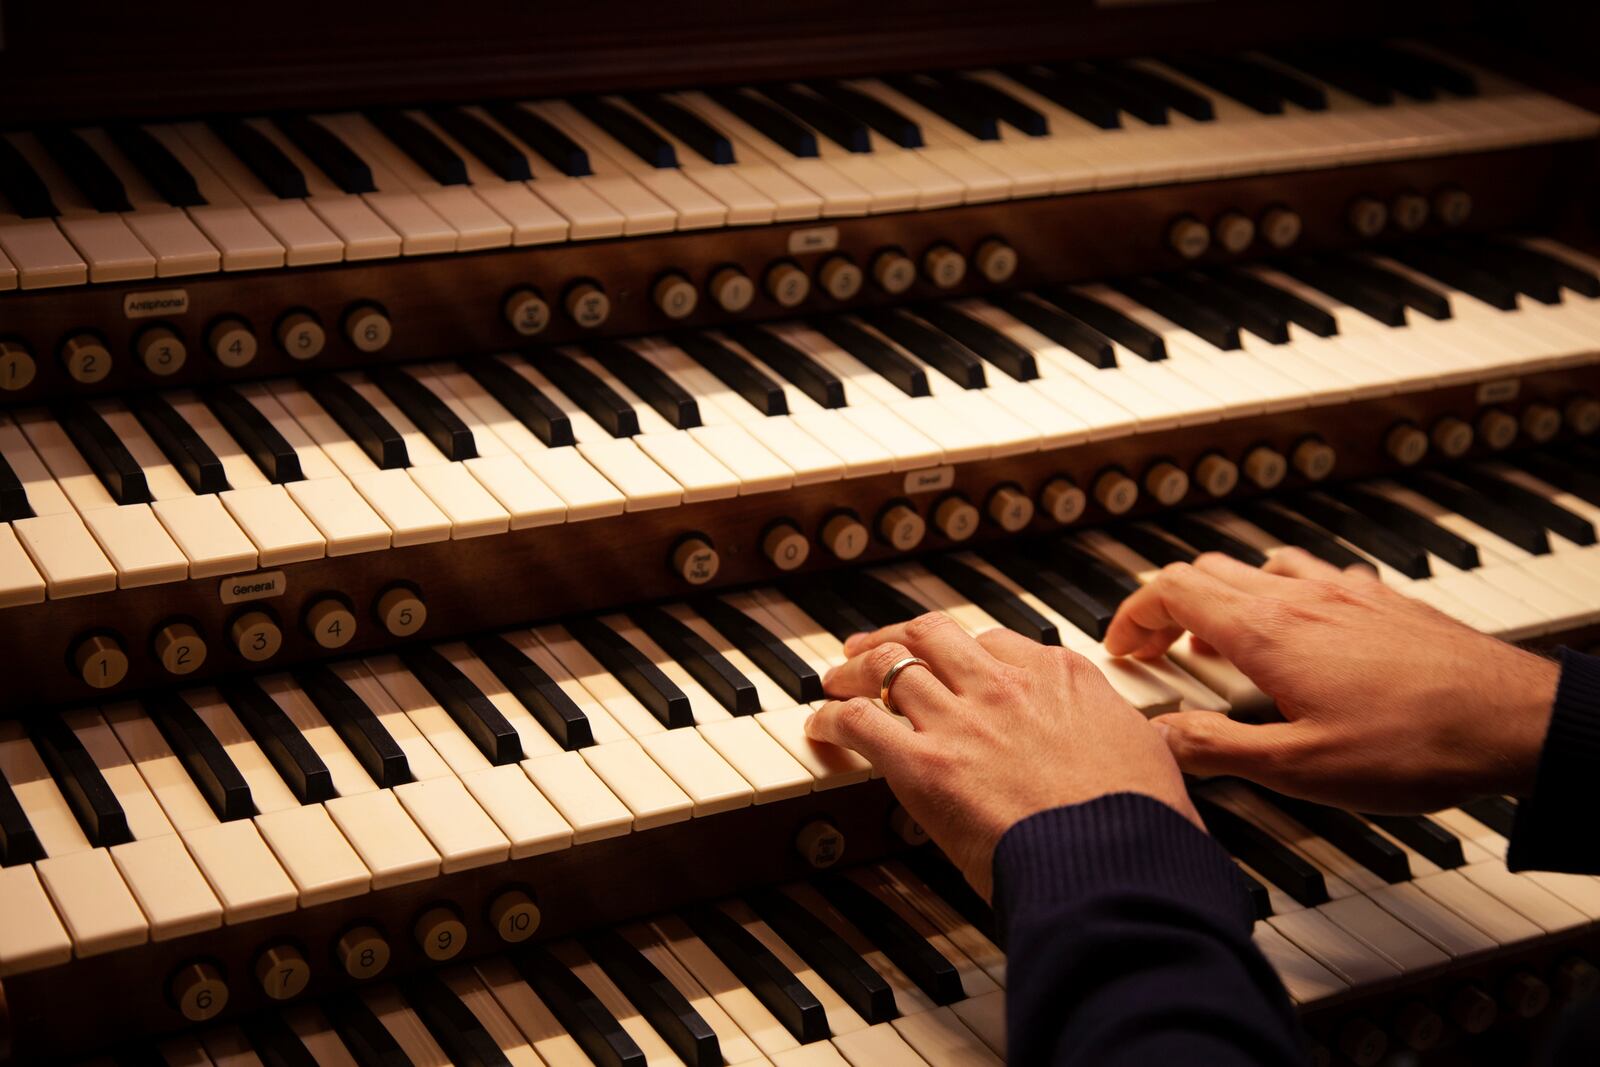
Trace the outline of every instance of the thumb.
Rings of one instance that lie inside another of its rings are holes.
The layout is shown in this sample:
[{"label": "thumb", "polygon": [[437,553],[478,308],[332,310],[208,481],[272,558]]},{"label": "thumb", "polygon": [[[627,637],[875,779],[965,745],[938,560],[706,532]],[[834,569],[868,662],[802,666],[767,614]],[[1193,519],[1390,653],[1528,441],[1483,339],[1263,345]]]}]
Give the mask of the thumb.
[{"label": "thumb", "polygon": [[923,740],[911,727],[866,698],[857,697],[849,700],[829,700],[805,721],[805,733],[812,741],[825,742],[858,752],[879,770],[887,774],[907,757]]},{"label": "thumb", "polygon": [[1237,721],[1217,712],[1185,711],[1158,716],[1151,721],[1165,739],[1177,763],[1184,772],[1198,777],[1233,776],[1245,778],[1270,786],[1285,775],[1291,764],[1290,758],[1305,730],[1304,725],[1286,722],[1251,724]]}]

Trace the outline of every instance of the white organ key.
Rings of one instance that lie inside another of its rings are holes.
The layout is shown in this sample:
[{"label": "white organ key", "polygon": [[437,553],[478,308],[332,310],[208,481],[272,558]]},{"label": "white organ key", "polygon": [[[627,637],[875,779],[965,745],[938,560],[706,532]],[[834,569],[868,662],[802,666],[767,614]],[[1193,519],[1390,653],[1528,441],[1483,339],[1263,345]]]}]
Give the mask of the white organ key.
[{"label": "white organ key", "polygon": [[1006,959],[1002,950],[900,862],[889,860],[878,868],[888,885],[930,922],[963,954],[992,978],[997,985],[1004,987],[1006,983]]},{"label": "white organ key", "polygon": [[0,925],[0,978],[69,962],[72,956],[72,942],[31,864],[0,868],[0,914],[6,918]]},{"label": "white organ key", "polygon": [[282,1013],[282,1019],[319,1067],[358,1067],[357,1062],[349,1051],[341,1037],[316,1004],[300,1003],[290,1007]]},{"label": "white organ key", "polygon": [[1555,933],[1584,925],[1590,920],[1582,912],[1530,878],[1510,872],[1499,859],[1465,865],[1458,871],[1468,880],[1508,905],[1547,933]]},{"label": "white organ key", "polygon": [[567,219],[533,192],[525,182],[502,180],[425,114],[419,111],[411,111],[406,114],[427,129],[453,150],[462,159],[472,191],[511,227],[511,244],[515,246],[560,242],[569,238],[570,225]]},{"label": "white organ key", "polygon": [[408,1003],[400,991],[392,985],[386,984],[365,990],[359,994],[411,1063],[420,1064],[447,1065],[452,1062],[440,1047],[427,1026]]},{"label": "white organ key", "polygon": [[624,218],[623,233],[630,236],[671,231],[680,226],[678,212],[605,155],[588,144],[580,131],[569,125],[560,113],[557,101],[523,102],[518,105],[541,117],[586,148],[593,176],[583,180],[586,186],[620,212]]},{"label": "white organ key", "polygon": [[437,777],[398,785],[394,791],[401,803],[440,854],[442,874],[504,862],[509,856],[510,842],[469,793],[462,781],[454,777]]},{"label": "white organ key", "polygon": [[123,186],[133,211],[121,213],[129,228],[155,255],[157,277],[168,277],[214,272],[221,268],[221,254],[183,211],[166,204],[100,128],[84,128],[76,131],[114,173]]},{"label": "white organ key", "polygon": [[715,164],[706,160],[667,130],[657,125],[622,97],[611,96],[603,98],[605,102],[627,113],[646,126],[673,147],[681,173],[726,208],[726,225],[768,224],[776,220],[778,206],[772,197],[752,183],[749,172],[756,168],[742,162],[731,164]]},{"label": "white organ key", "polygon": [[17,288],[18,282],[18,274],[16,266],[0,250],[0,291],[5,291]]},{"label": "white organ key", "polygon": [[1305,953],[1265,920],[1256,920],[1253,937],[1256,946],[1268,960],[1292,999],[1299,1004],[1307,1004],[1341,993],[1349,987],[1346,981]]},{"label": "white organ key", "polygon": [[164,146],[192,177],[204,203],[182,209],[219,252],[222,271],[278,268],[286,265],[286,248],[264,222],[201,156],[183,138],[174,127],[146,125],[142,128]]},{"label": "white organ key", "polygon": [[647,929],[666,946],[682,966],[761,1052],[769,1057],[799,1047],[798,1042],[783,1025],[692,931],[682,919],[670,915],[651,920]]},{"label": "white organ key", "polygon": [[571,827],[571,842],[575,845],[627,834],[633,828],[634,818],[632,811],[610,790],[578,752],[570,751],[529,758],[521,762],[522,770]]},{"label": "white organ key", "polygon": [[[475,962],[474,970],[478,979],[492,996],[495,1003],[544,1062],[554,1067],[581,1067],[592,1062],[528,983],[524,981],[508,960],[503,957],[492,957]],[[446,972],[445,981],[459,991],[461,987],[452,978],[453,972]]]},{"label": "white organ key", "polygon": [[851,1007],[807,963],[742,900],[732,899],[720,903],[721,910],[777,957],[816,998],[825,1012],[829,1030],[836,1036],[866,1029],[867,1022]]},{"label": "white organ key", "polygon": [[628,222],[625,215],[597,191],[589,177],[575,178],[564,175],[479,107],[464,107],[464,111],[497,131],[522,150],[534,179],[528,185],[534,194],[567,220],[571,240],[621,236]]},{"label": "white organ key", "polygon": [[88,265],[88,280],[92,282],[123,281],[155,277],[156,259],[129,228],[119,213],[100,213],[79,190],[31,134],[14,132],[5,136],[46,186],[59,213],[56,224]]},{"label": "white organ key", "polygon": [[500,635],[549,676],[574,703],[589,721],[592,735],[597,744],[634,736],[621,725],[604,704],[580,681],[571,674],[566,666],[534,632],[529,630],[513,630]]},{"label": "white organ key", "polygon": [[562,626],[552,624],[534,628],[533,635],[559,663],[564,673],[573,678],[625,733],[616,740],[641,737],[664,730],[665,726],[630,692],[593,657],[587,649]]},{"label": "white organ key", "polygon": [[600,778],[634,814],[634,830],[646,830],[691,818],[693,801],[647,754],[638,741],[624,740],[582,749],[579,754]]},{"label": "white organ key", "polygon": [[813,789],[815,778],[753,717],[741,717],[699,725],[697,729],[711,748],[721,754],[754,791],[753,802],[758,805],[801,796]]},{"label": "white organ key", "polygon": [[909,1045],[933,1067],[999,1067],[1002,1061],[950,1008],[942,1007],[931,1011],[907,1014],[891,1021],[893,1027]]},{"label": "white organ key", "polygon": [[693,801],[693,816],[698,817],[718,814],[749,806],[754,800],[754,789],[695,728],[678,728],[646,736],[638,742],[656,765],[666,772]]},{"label": "white organ key", "polygon": [[365,893],[371,889],[371,873],[322,805],[314,804],[261,813],[254,820],[263,838],[272,849],[296,883],[301,907],[308,907]]},{"label": "white organ key", "polygon": [[547,1061],[535,1052],[530,1038],[526,1037],[496,999],[488,986],[470,966],[446,968],[439,975],[440,980],[457,996],[487,1033],[512,1067],[541,1067]]},{"label": "white organ key", "polygon": [[[385,730],[406,755],[408,767],[413,777],[419,780],[453,776],[451,768],[413,723],[405,711],[391,698],[385,685],[363,660],[351,660],[330,665],[330,669],[355,692],[379,720]],[[394,657],[385,657],[381,664],[386,671],[402,669]]]},{"label": "white organ key", "polygon": [[1458,870],[1448,870],[1417,878],[1411,883],[1450,912],[1463,916],[1474,926],[1498,944],[1505,946],[1541,937],[1544,929],[1504,902],[1497,893],[1492,894]]},{"label": "white organ key", "polygon": [[635,923],[618,928],[617,933],[637,950],[662,974],[715,1033],[724,1062],[732,1064],[760,1062],[760,1052],[754,1043],[684,965],[676,958],[663,938],[645,923]]},{"label": "white organ key", "polygon": [[26,218],[7,212],[0,212],[0,249],[15,269],[18,286],[23,290],[85,284],[89,275],[88,265],[51,219]]},{"label": "white organ key", "polygon": [[342,795],[324,803],[329,815],[345,836],[370,872],[371,887],[374,891],[435,877],[440,873],[441,857],[402,806],[392,790],[375,790]]},{"label": "white organ key", "polygon": [[920,1056],[891,1023],[883,1022],[855,1032],[833,1036],[831,1043],[852,1067],[869,1067],[869,1065],[882,1064],[892,1067],[928,1067],[927,1062]]},{"label": "white organ key", "polygon": [[23,544],[10,524],[0,526],[0,608],[42,602],[45,598],[47,587],[46,579],[35,566]]},{"label": "white organ key", "polygon": [[815,711],[809,706],[802,705],[778,710],[757,712],[754,720],[785,749],[814,779],[814,789],[818,791],[864,782],[872,776],[872,765],[863,757],[854,751],[827,743],[814,741],[805,734],[805,723]]},{"label": "white organ key", "polygon": [[670,1064],[680,1062],[665,1041],[649,1024],[645,1017],[626,997],[601,967],[591,959],[587,951],[575,941],[565,940],[550,945],[548,949],[552,957],[561,965],[565,967],[596,997],[643,1053],[647,1064]]},{"label": "white organ key", "polygon": [[84,958],[142,944],[148,940],[149,924],[105,849],[85,849],[49,857],[34,864],[41,883],[49,894],[72,942],[74,956]]}]

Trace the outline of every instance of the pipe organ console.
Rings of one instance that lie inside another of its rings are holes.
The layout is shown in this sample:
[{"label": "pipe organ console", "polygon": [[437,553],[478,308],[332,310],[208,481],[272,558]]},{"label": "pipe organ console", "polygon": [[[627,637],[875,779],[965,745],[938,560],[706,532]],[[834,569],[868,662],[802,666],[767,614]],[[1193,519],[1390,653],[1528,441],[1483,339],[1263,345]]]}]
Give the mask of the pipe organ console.
[{"label": "pipe organ console", "polygon": [[[1112,659],[1099,643],[1117,604],[1164,564],[1217,550],[1256,565],[1287,544],[1354,563],[1467,623],[1514,641],[1585,643],[1600,634],[1600,246],[1584,222],[1600,117],[1547,90],[1443,3],[1401,16],[1361,2],[1293,18],[1254,0],[1133,10],[1012,2],[888,6],[903,25],[878,27],[829,2],[811,25],[703,4],[681,26],[621,4],[602,35],[552,11],[553,30],[466,2],[475,30],[393,26],[388,5],[361,4],[382,59],[357,49],[343,16],[293,3],[332,35],[323,52],[264,28],[258,58],[220,75],[250,41],[194,3],[164,40],[115,14],[9,4],[0,87],[0,643],[12,665],[0,695],[0,1047],[13,1058],[184,1064],[993,1064],[1003,1059],[1005,963],[989,908],[936,853],[863,758],[809,743],[802,727],[847,634],[933,610],[1080,650],[1141,710],[1271,715],[1270,701],[1229,663],[1184,643],[1154,664]],[[1513,802],[1499,797],[1417,818],[1351,815],[1226,781],[1194,782],[1195,802],[1254,890],[1258,942],[1295,998],[1320,1064],[1376,1064],[1392,1051],[1453,1063],[1516,1063],[1540,1018],[1600,987],[1600,881],[1505,870]],[[55,69],[74,48],[91,73]]]}]

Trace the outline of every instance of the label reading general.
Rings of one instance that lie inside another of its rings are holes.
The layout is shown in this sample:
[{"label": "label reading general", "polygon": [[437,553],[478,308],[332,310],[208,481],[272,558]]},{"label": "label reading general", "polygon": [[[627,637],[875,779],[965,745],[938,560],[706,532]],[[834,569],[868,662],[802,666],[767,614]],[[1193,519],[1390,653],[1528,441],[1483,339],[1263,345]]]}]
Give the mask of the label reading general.
[{"label": "label reading general", "polygon": [[123,308],[125,318],[138,319],[160,316],[181,315],[188,311],[189,299],[186,289],[173,289],[131,292],[124,295]]},{"label": "label reading general", "polygon": [[1501,403],[1515,399],[1519,392],[1520,380],[1515,378],[1481,383],[1477,388],[1476,400],[1478,404]]},{"label": "label reading general", "polygon": [[225,578],[220,583],[220,599],[223,604],[233,604],[248,601],[273,598],[283,595],[286,590],[286,576],[282,570],[256,573]]},{"label": "label reading general", "polygon": [[904,478],[904,492],[908,494],[949,489],[954,483],[954,468],[949,466],[909,471]]},{"label": "label reading general", "polygon": [[837,226],[823,226],[794,230],[789,234],[788,249],[791,254],[830,251],[838,247],[839,231]]}]

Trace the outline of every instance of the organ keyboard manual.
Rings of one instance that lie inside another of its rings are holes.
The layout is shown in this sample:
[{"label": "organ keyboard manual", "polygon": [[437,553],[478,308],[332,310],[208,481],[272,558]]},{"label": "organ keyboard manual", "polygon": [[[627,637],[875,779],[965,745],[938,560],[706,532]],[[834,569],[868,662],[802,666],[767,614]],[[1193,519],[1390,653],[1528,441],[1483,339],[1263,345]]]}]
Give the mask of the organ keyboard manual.
[{"label": "organ keyboard manual", "polygon": [[[0,822],[0,1063],[263,1064],[996,1064],[1004,1061],[1006,963],[994,917],[861,757],[804,736],[847,635],[939,610],[973,633],[998,626],[1087,655],[1137,709],[1272,717],[1272,701],[1228,661],[1185,640],[1155,661],[1113,658],[1100,643],[1117,605],[1165,565],[1216,550],[1257,567],[1288,545],[1380,577],[1476,629],[1537,648],[1600,642],[1600,92],[1582,48],[1600,22],[1563,4],[960,1],[743,4],[276,3],[265,9],[0,0]],[[1522,1064],[1562,1007],[1600,992],[1600,880],[1505,868],[1514,800],[1495,796],[1420,817],[1347,814],[1231,780],[1191,781],[1196,806],[1253,891],[1256,942],[1284,981],[1318,1064]]]}]

